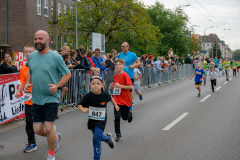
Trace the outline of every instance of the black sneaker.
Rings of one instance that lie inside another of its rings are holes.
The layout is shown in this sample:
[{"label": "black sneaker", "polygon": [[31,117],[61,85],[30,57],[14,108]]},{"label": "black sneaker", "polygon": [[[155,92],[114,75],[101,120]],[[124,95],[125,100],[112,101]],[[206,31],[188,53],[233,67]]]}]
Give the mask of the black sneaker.
[{"label": "black sneaker", "polygon": [[117,135],[117,138],[116,136],[115,141],[119,142],[120,140],[121,142],[121,135]]},{"label": "black sneaker", "polygon": [[113,149],[115,145],[114,141],[113,140],[112,135],[113,134],[109,133],[106,135],[109,136],[109,140],[110,138],[109,142],[106,143],[108,143],[110,148]]},{"label": "black sneaker", "polygon": [[133,118],[132,111],[131,110],[129,111],[128,122],[131,123]]},{"label": "black sneaker", "polygon": [[198,94],[198,97],[202,96],[200,95],[202,94]]}]

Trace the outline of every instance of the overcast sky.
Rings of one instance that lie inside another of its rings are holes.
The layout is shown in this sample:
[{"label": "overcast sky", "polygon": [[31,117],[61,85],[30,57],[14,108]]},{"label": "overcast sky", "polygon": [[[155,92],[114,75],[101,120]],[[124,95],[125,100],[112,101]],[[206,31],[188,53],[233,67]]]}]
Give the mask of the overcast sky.
[{"label": "overcast sky", "polygon": [[[191,5],[187,7],[183,7],[183,9],[190,18],[190,22],[189,26],[192,25],[198,25],[195,28],[195,33],[202,35],[204,34],[204,29],[213,26],[215,27],[205,30],[206,35],[213,33],[217,34],[220,39],[225,41],[225,43],[229,45],[232,50],[240,49],[240,0],[158,0],[161,3],[165,5],[165,7],[173,10],[180,5],[182,6],[190,4]],[[153,5],[157,0],[141,0],[146,5]]]}]

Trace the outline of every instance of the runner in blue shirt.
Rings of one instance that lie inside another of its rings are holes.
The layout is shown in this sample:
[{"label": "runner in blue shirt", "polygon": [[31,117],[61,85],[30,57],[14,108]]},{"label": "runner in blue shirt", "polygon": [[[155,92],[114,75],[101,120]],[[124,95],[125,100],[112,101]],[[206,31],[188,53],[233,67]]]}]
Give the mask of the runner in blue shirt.
[{"label": "runner in blue shirt", "polygon": [[204,74],[204,70],[202,68],[202,64],[199,62],[197,65],[197,69],[196,67],[195,71],[190,79],[190,80],[195,76],[193,75],[197,75],[195,77],[195,86],[199,91],[198,97],[202,96],[201,95],[200,92],[201,94],[201,85],[205,75]]},{"label": "runner in blue shirt", "polygon": [[[141,65],[141,63],[135,53],[129,51],[129,44],[127,42],[123,42],[121,47],[122,51],[119,55],[118,58],[120,59],[124,59],[125,61],[125,66],[123,70],[125,72],[128,74],[132,82],[133,85],[134,83],[134,67],[137,67]],[[128,118],[132,120],[132,108],[131,106],[130,109],[129,115],[131,118]],[[133,93],[131,89],[130,92],[131,101],[133,101]]]},{"label": "runner in blue shirt", "polygon": [[215,59],[213,61],[215,64],[215,68],[218,68],[219,61],[216,56]]}]

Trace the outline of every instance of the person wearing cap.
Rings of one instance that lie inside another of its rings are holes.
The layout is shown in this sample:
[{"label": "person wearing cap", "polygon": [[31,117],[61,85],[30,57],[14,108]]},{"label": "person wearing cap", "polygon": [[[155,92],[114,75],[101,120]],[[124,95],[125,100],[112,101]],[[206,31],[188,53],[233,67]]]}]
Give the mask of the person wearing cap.
[{"label": "person wearing cap", "polygon": [[146,62],[147,65],[151,67],[152,66],[154,65],[153,59],[154,61],[154,56],[153,55],[149,55],[149,57],[147,61]]},{"label": "person wearing cap", "polygon": [[111,101],[115,108],[115,110],[119,111],[119,107],[115,101],[109,93],[103,91],[104,82],[101,76],[102,75],[97,74],[93,75],[90,79],[90,86],[92,91],[85,95],[82,100],[83,101],[79,102],[77,108],[81,111],[85,113],[89,112],[88,113],[88,129],[92,131],[93,135],[93,140],[94,160],[100,160],[102,148],[101,147],[101,143],[102,141],[107,143],[111,149],[113,149],[115,145],[111,132],[106,135],[103,134],[106,125],[107,119],[107,104],[110,100]]}]

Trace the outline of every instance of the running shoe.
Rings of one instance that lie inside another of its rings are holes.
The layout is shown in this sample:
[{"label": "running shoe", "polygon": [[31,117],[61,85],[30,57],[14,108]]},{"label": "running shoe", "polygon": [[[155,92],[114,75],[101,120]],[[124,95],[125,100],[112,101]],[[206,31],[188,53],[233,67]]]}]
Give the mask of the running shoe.
[{"label": "running shoe", "polygon": [[142,100],[143,99],[142,95],[143,94],[139,95],[139,99]]},{"label": "running shoe", "polygon": [[50,154],[49,153],[46,157],[46,160],[55,160],[55,155],[54,157]]},{"label": "running shoe", "polygon": [[26,153],[33,152],[31,151],[37,150],[37,148],[36,144],[32,144],[31,143],[27,144],[27,145],[23,152]]},{"label": "running shoe", "polygon": [[121,135],[117,135],[117,138],[116,136],[115,141],[120,142],[121,140]]},{"label": "running shoe", "polygon": [[132,111],[132,110],[129,111],[128,122],[131,123],[133,118]]},{"label": "running shoe", "polygon": [[[59,147],[59,143],[62,137],[63,136],[59,133],[57,133],[58,138],[56,142],[55,149],[55,153],[58,151]],[[55,159],[55,158],[54,157],[54,159]]]},{"label": "running shoe", "polygon": [[202,94],[198,94],[198,97],[202,96],[200,95]]},{"label": "running shoe", "polygon": [[110,139],[109,142],[106,143],[108,143],[110,148],[113,149],[115,145],[114,141],[113,140],[112,135],[113,134],[109,133],[107,135],[109,138]]}]

